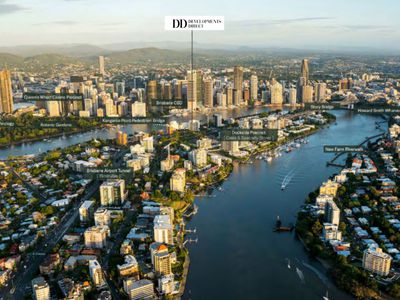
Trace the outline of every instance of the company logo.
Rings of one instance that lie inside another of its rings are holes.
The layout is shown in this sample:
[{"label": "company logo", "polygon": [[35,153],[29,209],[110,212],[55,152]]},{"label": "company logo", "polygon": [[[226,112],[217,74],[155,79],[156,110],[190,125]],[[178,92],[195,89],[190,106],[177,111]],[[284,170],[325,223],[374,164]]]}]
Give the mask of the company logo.
[{"label": "company logo", "polygon": [[165,30],[173,31],[180,30],[190,30],[205,31],[224,30],[224,16],[165,16]]}]

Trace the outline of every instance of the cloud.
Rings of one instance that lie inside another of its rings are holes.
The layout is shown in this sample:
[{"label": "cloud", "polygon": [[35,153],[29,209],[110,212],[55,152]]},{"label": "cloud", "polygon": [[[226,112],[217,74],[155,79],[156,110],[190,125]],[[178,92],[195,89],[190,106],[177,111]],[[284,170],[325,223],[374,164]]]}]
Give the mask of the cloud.
[{"label": "cloud", "polygon": [[33,24],[34,26],[51,25],[60,25],[65,26],[76,25],[80,24],[79,22],[71,21],[51,21],[53,22],[49,22],[37,23]]},{"label": "cloud", "polygon": [[15,4],[10,4],[6,3],[6,0],[0,0],[0,15],[2,15],[11,14],[19,11],[23,11],[27,9],[25,8]]},{"label": "cloud", "polygon": [[262,26],[279,25],[283,25],[297,23],[303,23],[317,21],[331,20],[334,18],[326,17],[309,17],[305,18],[296,18],[286,19],[264,20],[240,20],[228,22],[226,23],[230,23],[233,25],[249,27],[258,27]]}]

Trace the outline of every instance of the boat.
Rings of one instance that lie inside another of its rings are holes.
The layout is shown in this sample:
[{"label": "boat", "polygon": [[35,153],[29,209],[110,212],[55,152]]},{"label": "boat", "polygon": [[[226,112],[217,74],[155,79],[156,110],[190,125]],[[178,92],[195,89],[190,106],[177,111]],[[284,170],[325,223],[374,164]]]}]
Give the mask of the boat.
[{"label": "boat", "polygon": [[290,260],[289,258],[288,260],[288,264],[287,265],[288,269],[291,269]]},{"label": "boat", "polygon": [[292,149],[289,145],[287,148],[286,146],[285,152],[288,153],[292,151]]},{"label": "boat", "polygon": [[286,183],[282,183],[281,188],[281,190],[285,190],[286,186]]},{"label": "boat", "polygon": [[266,160],[267,162],[271,162],[273,158],[271,156],[267,156]]},{"label": "boat", "polygon": [[329,300],[328,293],[328,291],[327,291],[325,296],[323,296],[323,300]]},{"label": "boat", "polygon": [[291,223],[291,225],[287,227],[288,226],[282,226],[282,223],[279,217],[280,216],[277,216],[277,220],[276,222],[274,231],[277,232],[289,232],[293,231],[294,227]]}]

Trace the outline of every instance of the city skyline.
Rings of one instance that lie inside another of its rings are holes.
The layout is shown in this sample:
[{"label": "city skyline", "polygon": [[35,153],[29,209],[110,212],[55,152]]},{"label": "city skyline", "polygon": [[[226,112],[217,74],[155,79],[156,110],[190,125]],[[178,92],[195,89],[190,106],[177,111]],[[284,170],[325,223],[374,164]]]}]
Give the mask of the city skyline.
[{"label": "city skyline", "polygon": [[[237,9],[242,3],[238,1],[226,1],[215,3],[207,0],[187,6],[181,0],[165,3],[155,0],[145,2],[120,0],[112,4],[102,0],[93,5],[90,0],[72,0],[43,1],[33,4],[26,0],[0,0],[0,33],[3,37],[0,47],[23,45],[87,43],[88,44],[103,45],[129,42],[144,43],[163,41],[185,42],[189,38],[186,33],[164,31],[164,15],[225,15],[225,30],[220,32],[196,32],[195,39],[197,43],[257,47],[274,47],[320,49],[353,49],[364,48],[392,50],[400,49],[400,22],[396,17],[398,3],[392,0],[386,0],[379,3],[355,1],[351,3],[341,0],[324,2],[313,0],[306,3],[290,0],[279,3],[269,1],[249,0],[243,9]],[[8,30],[9,24],[13,24],[13,31]]]}]

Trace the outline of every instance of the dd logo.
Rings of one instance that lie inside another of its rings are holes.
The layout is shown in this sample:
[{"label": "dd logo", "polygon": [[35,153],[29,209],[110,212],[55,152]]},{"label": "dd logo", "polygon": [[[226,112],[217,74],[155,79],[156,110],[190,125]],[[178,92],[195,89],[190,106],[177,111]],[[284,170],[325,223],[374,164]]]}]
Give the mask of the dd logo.
[{"label": "dd logo", "polygon": [[186,28],[188,23],[185,19],[173,19],[173,28]]}]

